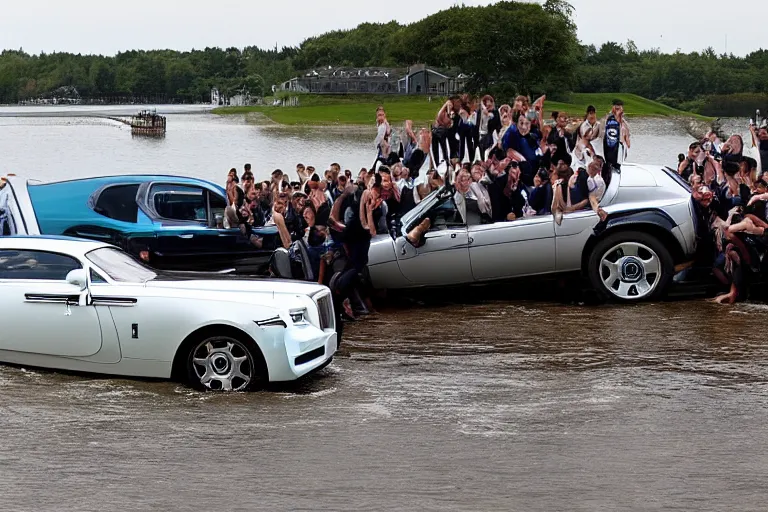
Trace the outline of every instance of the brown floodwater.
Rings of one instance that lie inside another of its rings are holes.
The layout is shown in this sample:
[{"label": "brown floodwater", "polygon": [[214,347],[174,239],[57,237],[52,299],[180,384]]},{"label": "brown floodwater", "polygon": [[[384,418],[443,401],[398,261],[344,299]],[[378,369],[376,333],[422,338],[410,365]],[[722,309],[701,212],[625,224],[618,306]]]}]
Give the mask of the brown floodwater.
[{"label": "brown floodwater", "polygon": [[[341,353],[330,367],[307,381],[251,394],[202,394],[175,383],[98,378],[0,366],[0,511],[289,510],[607,510],[765,510],[768,499],[768,455],[764,447],[768,432],[768,340],[761,327],[768,322],[768,306],[750,303],[724,308],[698,299],[631,306],[585,306],[511,299],[502,293],[474,289],[473,294],[445,292],[448,301],[398,299],[374,317],[347,327]],[[332,161],[354,170],[373,162],[372,135],[308,130],[270,130],[238,118],[169,113],[167,136],[161,140],[138,139],[112,121],[80,117],[15,117],[14,109],[0,108],[0,175],[10,172],[45,180],[112,173],[176,173],[223,181],[227,170],[250,161],[261,178],[277,167],[290,171],[298,161],[324,170]],[[674,120],[632,119],[632,161],[673,165],[692,140]],[[518,296],[547,296],[550,283],[517,285]],[[731,128],[744,130],[746,123],[734,121]]]},{"label": "brown floodwater", "polygon": [[388,307],[371,318],[348,326],[342,352],[328,369],[299,384],[251,394],[197,393],[175,383],[95,378],[0,366],[0,493],[3,510],[481,510],[764,510],[768,492],[768,456],[764,448],[768,426],[768,344],[759,327],[768,321],[768,306],[751,304],[723,307],[697,300],[628,306],[584,306],[525,301]]}]

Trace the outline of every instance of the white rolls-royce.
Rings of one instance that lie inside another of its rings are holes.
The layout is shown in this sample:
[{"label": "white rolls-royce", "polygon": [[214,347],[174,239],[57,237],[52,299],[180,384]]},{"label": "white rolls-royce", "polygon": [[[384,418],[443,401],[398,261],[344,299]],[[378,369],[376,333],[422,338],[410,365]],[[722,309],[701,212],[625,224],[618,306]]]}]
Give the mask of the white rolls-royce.
[{"label": "white rolls-royce", "polygon": [[337,349],[336,317],[329,289],[323,286],[303,282],[237,277],[224,274],[178,273],[154,271],[112,245],[72,238],[52,237],[0,237],[0,362],[46,368],[112,375],[177,379],[201,390],[253,390],[268,382],[291,381],[329,365]]}]

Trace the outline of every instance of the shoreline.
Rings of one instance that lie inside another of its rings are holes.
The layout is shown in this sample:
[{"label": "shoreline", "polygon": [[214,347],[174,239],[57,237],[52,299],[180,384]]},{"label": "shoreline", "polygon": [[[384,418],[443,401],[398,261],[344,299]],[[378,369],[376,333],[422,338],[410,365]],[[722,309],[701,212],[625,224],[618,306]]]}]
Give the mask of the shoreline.
[{"label": "shoreline", "polygon": [[[434,122],[435,115],[446,98],[408,95],[299,95],[297,97],[300,106],[283,106],[261,105],[238,107],[219,107],[212,109],[211,113],[222,117],[244,115],[251,123],[266,126],[338,127],[367,126],[373,125],[376,108],[381,105],[385,107],[390,123],[394,125],[409,119],[419,126],[427,126]],[[703,116],[691,112],[681,111],[655,101],[629,94],[584,93],[570,95],[565,102],[546,100],[544,116],[547,120],[553,112],[566,112],[573,118],[583,118],[588,105],[597,107],[598,118],[609,112],[614,98],[624,100],[626,116],[630,118],[646,117],[653,118],[682,118],[703,122],[712,122],[715,118]]]}]

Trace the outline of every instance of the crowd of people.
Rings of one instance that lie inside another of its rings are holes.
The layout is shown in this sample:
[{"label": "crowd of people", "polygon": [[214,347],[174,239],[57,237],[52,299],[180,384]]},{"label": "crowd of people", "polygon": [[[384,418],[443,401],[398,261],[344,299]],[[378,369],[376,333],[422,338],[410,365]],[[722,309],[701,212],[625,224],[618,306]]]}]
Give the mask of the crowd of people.
[{"label": "crowd of people", "polygon": [[[528,98],[520,95],[513,104],[497,107],[493,97],[473,98],[466,95],[453,97],[440,107],[433,126],[416,128],[410,120],[397,130],[389,124],[384,107],[376,110],[377,135],[375,142],[376,159],[371,169],[363,168],[355,175],[334,162],[322,174],[309,165],[297,164],[294,178],[276,169],[269,180],[256,183],[249,163],[239,177],[237,168],[229,171],[226,187],[228,203],[223,225],[239,228],[256,248],[273,249],[264,239],[262,228],[272,226],[278,233],[276,246],[287,250],[296,263],[306,253],[312,265],[303,275],[331,287],[344,320],[353,320],[373,310],[362,276],[368,261],[369,244],[374,235],[389,233],[399,219],[447,181],[455,186],[454,207],[461,221],[469,225],[513,221],[533,216],[553,214],[559,223],[564,213],[589,208],[606,217],[599,205],[613,166],[619,168],[630,145],[629,128],[623,114],[623,105],[617,100],[609,114],[599,121],[592,106],[582,120],[572,121],[565,112],[554,113],[550,121],[542,119],[544,96],[531,104]],[[428,218],[409,228],[407,240],[418,247],[431,222]]]},{"label": "crowd of people", "polygon": [[[302,270],[303,276],[329,286],[334,292],[337,311],[343,311],[342,319],[351,320],[370,313],[372,306],[367,298],[361,277],[367,263],[371,237],[380,229],[381,212],[383,203],[380,176],[362,168],[355,179],[349,170],[342,172],[340,165],[335,163],[321,176],[312,166],[296,165],[296,176],[293,181],[279,169],[273,172],[270,180],[256,183],[250,164],[246,164],[242,175],[238,177],[238,169],[232,169],[228,172],[226,187],[229,205],[225,211],[224,226],[228,228],[238,227],[257,249],[287,249],[297,267],[301,252],[308,255],[311,268]],[[268,244],[263,234],[268,226],[277,231],[276,248]]]},{"label": "crowd of people", "polygon": [[[387,213],[391,216],[403,215],[424,196],[416,184],[420,170],[428,162],[428,174],[422,185],[427,193],[447,179],[456,186],[455,203],[467,225],[509,221],[540,215],[552,214],[559,225],[565,213],[592,208],[603,220],[607,214],[598,206],[611,175],[611,168],[620,168],[631,146],[629,126],[624,116],[623,103],[616,99],[610,112],[599,121],[595,107],[589,106],[583,118],[573,119],[565,112],[554,112],[548,121],[543,118],[545,95],[531,103],[527,96],[518,96],[512,104],[498,106],[490,94],[479,98],[463,95],[449,98],[440,108],[431,129],[422,128],[416,135],[411,121],[406,121],[401,132],[393,130],[382,107],[377,110],[376,164],[387,176],[396,179],[392,194],[394,201],[388,203]],[[425,231],[430,229],[430,221],[425,220],[407,235],[412,244],[417,244]]]},{"label": "crowd of people", "polygon": [[[376,109],[375,161],[371,169],[363,168],[355,175],[334,162],[321,174],[314,167],[297,164],[294,178],[276,169],[269,180],[257,183],[247,163],[241,177],[235,168],[229,171],[226,188],[229,202],[224,222],[228,227],[239,227],[255,247],[269,249],[259,228],[273,226],[277,232],[277,246],[286,249],[296,263],[307,255],[312,267],[303,272],[304,277],[331,287],[344,320],[354,320],[373,310],[363,279],[372,237],[396,230],[400,219],[434,191],[449,182],[453,186],[452,207],[465,225],[504,222],[549,214],[560,224],[565,213],[591,208],[603,221],[607,215],[599,205],[615,168],[620,170],[631,146],[630,130],[621,101],[614,101],[611,110],[599,120],[596,109],[590,105],[583,117],[571,118],[566,112],[554,112],[549,120],[543,119],[545,96],[531,103],[528,97],[518,96],[512,104],[497,106],[494,98],[487,95],[477,99],[466,95],[449,98],[439,109],[433,126],[416,128],[410,120],[397,130],[388,122],[385,108]],[[687,155],[680,155],[678,173],[692,185],[703,248],[699,253],[700,267],[711,268],[729,290],[716,300],[729,303],[744,295],[744,268],[756,269],[768,247],[766,204],[768,200],[768,133],[764,126],[751,126],[753,143],[763,156],[760,170],[756,159],[743,156],[743,139],[736,134],[723,143],[714,133],[690,145]],[[406,240],[419,248],[434,220],[425,217],[407,229]]]},{"label": "crowd of people", "polygon": [[[732,303],[746,298],[751,277],[764,275],[766,269],[762,263],[768,251],[768,213],[765,208],[768,201],[768,123],[750,123],[750,140],[747,148],[741,135],[732,135],[724,142],[713,132],[708,133],[702,140],[691,143],[686,154],[679,155],[678,174],[691,184],[698,224],[699,249],[697,267],[705,269],[710,269],[727,290],[714,299],[720,303]],[[754,148],[749,157],[745,154],[749,148]]]}]

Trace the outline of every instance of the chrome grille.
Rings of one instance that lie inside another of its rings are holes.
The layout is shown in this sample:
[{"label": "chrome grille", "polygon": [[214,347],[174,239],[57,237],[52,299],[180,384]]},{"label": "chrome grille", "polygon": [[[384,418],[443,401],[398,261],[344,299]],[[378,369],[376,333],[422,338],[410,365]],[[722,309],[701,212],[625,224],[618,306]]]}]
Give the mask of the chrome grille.
[{"label": "chrome grille", "polygon": [[331,329],[335,329],[335,314],[330,294],[325,294],[321,296],[315,296],[315,301],[317,305],[320,322],[320,327],[322,330]]}]

